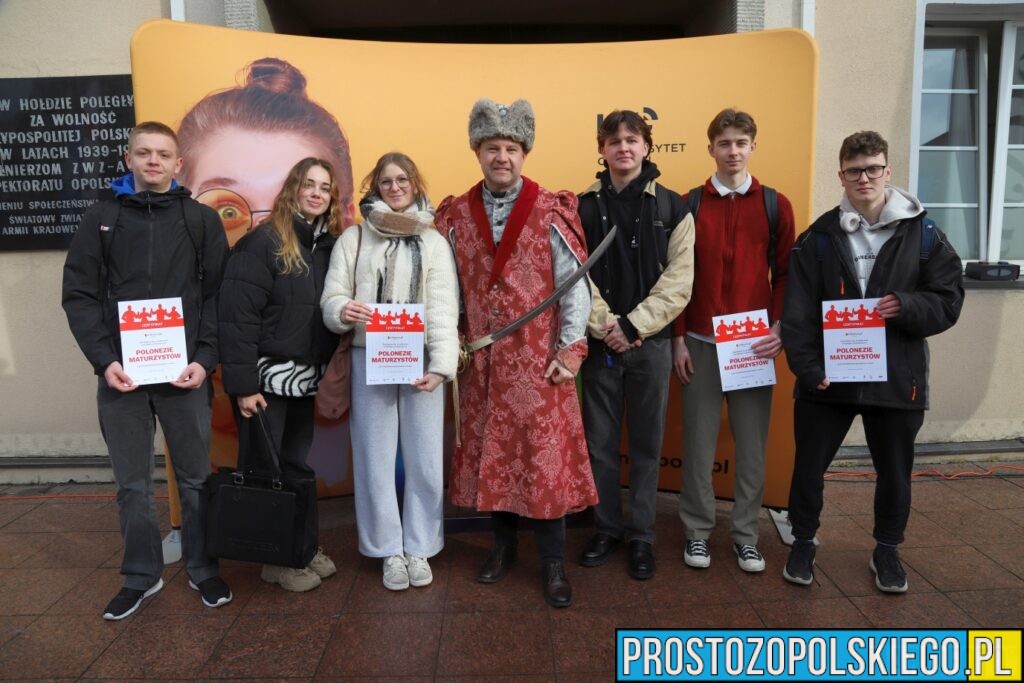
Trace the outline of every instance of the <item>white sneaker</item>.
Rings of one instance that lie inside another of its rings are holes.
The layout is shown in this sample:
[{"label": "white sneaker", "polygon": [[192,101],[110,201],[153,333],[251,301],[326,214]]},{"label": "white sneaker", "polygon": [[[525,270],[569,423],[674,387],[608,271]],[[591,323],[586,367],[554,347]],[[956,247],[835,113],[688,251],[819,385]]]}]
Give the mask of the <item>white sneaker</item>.
[{"label": "white sneaker", "polygon": [[743,571],[753,573],[760,572],[765,569],[765,560],[761,554],[754,545],[734,543],[733,548],[737,556],[738,565]]},{"label": "white sneaker", "polygon": [[408,569],[404,557],[399,555],[394,555],[386,558],[383,563],[383,584],[387,589],[396,591],[408,589],[410,585],[410,578]]},{"label": "white sneaker", "polygon": [[426,558],[419,557],[410,555],[406,552],[405,557],[410,585],[417,587],[421,587],[429,585],[433,581],[432,571]]},{"label": "white sneaker", "polygon": [[688,566],[700,569],[709,568],[711,561],[709,544],[706,539],[687,540],[684,552],[684,561]]}]

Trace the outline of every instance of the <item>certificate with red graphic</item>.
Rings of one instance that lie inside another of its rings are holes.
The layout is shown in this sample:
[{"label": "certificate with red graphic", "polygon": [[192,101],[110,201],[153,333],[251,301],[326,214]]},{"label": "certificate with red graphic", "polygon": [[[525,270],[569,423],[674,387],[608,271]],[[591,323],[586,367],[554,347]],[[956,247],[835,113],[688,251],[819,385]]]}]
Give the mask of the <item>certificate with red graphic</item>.
[{"label": "certificate with red graphic", "polygon": [[762,386],[774,385],[776,381],[774,360],[757,356],[751,349],[751,344],[771,333],[766,309],[751,311],[722,316],[713,316],[712,323],[715,333],[716,348],[723,392]]},{"label": "certificate with red graphic", "polygon": [[188,361],[182,305],[180,297],[118,302],[123,370],[138,385],[162,383],[176,380],[186,368]]},{"label": "certificate with red graphic", "polygon": [[885,322],[877,310],[878,298],[863,299],[822,301],[822,317],[825,364],[825,372],[830,382],[887,382],[887,368]]},{"label": "certificate with red graphic", "polygon": [[423,377],[424,335],[424,304],[371,304],[373,308],[371,320],[366,326],[366,381],[368,385],[393,384],[408,384]]}]

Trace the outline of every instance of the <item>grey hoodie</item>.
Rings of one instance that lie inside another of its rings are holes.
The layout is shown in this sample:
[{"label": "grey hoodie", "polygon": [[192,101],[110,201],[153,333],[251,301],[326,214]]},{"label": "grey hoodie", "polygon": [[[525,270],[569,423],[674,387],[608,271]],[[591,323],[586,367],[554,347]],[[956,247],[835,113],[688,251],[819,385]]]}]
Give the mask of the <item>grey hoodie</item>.
[{"label": "grey hoodie", "polygon": [[855,208],[844,192],[840,202],[840,227],[847,235],[859,281],[861,294],[864,295],[878,253],[887,240],[893,235],[898,222],[919,216],[925,210],[917,198],[898,187],[886,185],[886,201],[877,223],[870,224]]}]

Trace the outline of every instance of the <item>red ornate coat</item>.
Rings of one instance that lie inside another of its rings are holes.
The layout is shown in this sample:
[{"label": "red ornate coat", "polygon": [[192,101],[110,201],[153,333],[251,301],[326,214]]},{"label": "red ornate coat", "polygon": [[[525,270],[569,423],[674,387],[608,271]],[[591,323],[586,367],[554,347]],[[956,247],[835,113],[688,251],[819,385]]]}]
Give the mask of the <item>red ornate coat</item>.
[{"label": "red ornate coat", "polygon": [[[574,382],[553,385],[543,374],[554,357],[576,373],[587,351],[585,339],[558,351],[560,320],[557,303],[512,334],[474,353],[469,368],[459,378],[462,443],[453,454],[449,492],[453,504],[489,511],[505,511],[536,519],[555,519],[595,504],[597,499]],[[554,289],[550,230],[553,225],[580,261],[586,258],[585,238],[578,219],[576,197],[569,192],[551,193],[527,178],[509,218],[499,249],[495,248],[479,184],[464,195],[443,200],[434,219],[441,233],[453,240],[465,312],[463,332],[471,341],[509,324],[536,306]]]}]

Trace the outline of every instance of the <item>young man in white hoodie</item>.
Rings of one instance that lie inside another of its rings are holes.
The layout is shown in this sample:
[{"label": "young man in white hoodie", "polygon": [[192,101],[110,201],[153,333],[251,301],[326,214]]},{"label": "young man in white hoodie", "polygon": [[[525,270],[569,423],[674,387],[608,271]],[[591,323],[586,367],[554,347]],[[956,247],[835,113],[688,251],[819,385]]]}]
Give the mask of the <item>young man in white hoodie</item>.
[{"label": "young man in white hoodie", "polygon": [[[877,543],[869,565],[880,591],[899,593],[907,591],[907,581],[896,547],[903,541],[910,510],[914,443],[928,405],[928,350],[925,338],[950,328],[957,320],[962,306],[961,261],[943,233],[928,219],[918,198],[888,184],[893,172],[887,161],[888,143],[875,131],[862,131],[847,137],[841,145],[839,179],[845,191],[838,206],[822,215],[796,242],[789,261],[789,280],[784,304],[782,338],[790,368],[796,376],[794,419],[796,453],[789,502],[789,516],[795,539],[784,572],[784,579],[803,586],[813,582],[814,541],[823,502],[824,475],[857,414],[861,415],[876,477],[873,535]],[[825,372],[821,302],[878,298],[877,311],[885,321],[887,382],[831,382]]]}]

